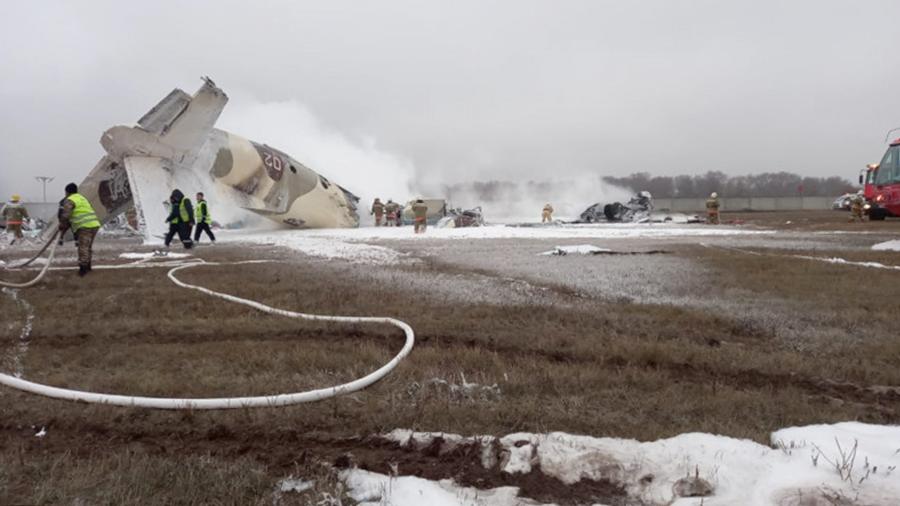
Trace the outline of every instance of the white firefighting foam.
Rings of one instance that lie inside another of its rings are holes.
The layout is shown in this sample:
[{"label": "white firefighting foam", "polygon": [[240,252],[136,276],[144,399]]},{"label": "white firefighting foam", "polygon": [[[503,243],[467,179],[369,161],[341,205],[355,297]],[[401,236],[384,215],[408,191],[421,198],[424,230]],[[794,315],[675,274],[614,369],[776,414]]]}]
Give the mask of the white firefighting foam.
[{"label": "white firefighting foam", "polygon": [[415,235],[411,227],[366,227],[350,229],[282,230],[256,231],[217,231],[217,236],[221,242],[241,242],[282,246],[313,256],[369,264],[393,264],[410,261],[410,257],[390,247],[378,244],[369,244],[368,241],[426,240],[431,239],[446,240],[502,239],[511,238],[534,239],[564,239],[569,238],[602,239],[680,237],[697,237],[760,234],[771,234],[771,231],[749,230],[732,227],[681,226],[656,224],[650,225],[587,225],[532,227],[521,227],[498,225],[467,228],[445,229],[429,228],[425,234]]}]

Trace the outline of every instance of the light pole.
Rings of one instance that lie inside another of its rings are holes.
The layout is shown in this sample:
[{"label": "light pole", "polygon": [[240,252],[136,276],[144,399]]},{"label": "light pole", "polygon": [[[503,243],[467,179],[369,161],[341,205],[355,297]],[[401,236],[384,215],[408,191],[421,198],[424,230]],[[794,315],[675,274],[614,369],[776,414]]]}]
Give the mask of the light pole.
[{"label": "light pole", "polygon": [[55,179],[54,177],[40,176],[36,176],[35,179],[41,181],[43,185],[43,202],[47,203],[46,194],[46,186],[48,182],[50,182]]}]

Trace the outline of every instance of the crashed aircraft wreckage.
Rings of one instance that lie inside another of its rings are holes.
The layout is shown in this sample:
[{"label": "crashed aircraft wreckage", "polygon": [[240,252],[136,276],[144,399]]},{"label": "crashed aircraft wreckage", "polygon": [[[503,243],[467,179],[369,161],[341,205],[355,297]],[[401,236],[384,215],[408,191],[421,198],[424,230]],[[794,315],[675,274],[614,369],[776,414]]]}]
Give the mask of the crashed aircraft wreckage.
[{"label": "crashed aircraft wreckage", "polygon": [[658,223],[665,222],[688,223],[698,223],[703,221],[698,216],[679,213],[667,212],[669,210],[655,211],[652,196],[648,191],[640,191],[624,204],[617,202],[606,204],[597,203],[590,206],[583,212],[575,223],[594,223],[602,221],[633,223],[646,223],[651,222]]},{"label": "crashed aircraft wreckage", "polygon": [[358,197],[277,149],[213,128],[228,99],[227,95],[207,77],[201,87],[192,97],[176,88],[140,119],[135,127],[115,126],[105,131],[100,140],[107,153],[79,186],[80,193],[90,200],[100,220],[106,224],[134,205],[139,231],[148,241],[164,230],[167,211],[164,205],[172,189],[179,188],[188,196],[201,191],[215,204],[214,215],[224,226],[239,226],[251,212],[289,227],[308,228],[357,227],[359,222],[357,210]]}]

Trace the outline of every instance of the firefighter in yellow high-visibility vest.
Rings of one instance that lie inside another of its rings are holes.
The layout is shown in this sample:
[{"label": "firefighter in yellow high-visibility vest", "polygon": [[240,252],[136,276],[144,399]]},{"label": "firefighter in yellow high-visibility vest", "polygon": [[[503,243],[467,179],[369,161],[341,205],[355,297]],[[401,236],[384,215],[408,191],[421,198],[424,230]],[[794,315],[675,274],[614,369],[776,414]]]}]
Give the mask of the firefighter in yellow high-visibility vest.
[{"label": "firefighter in yellow high-visibility vest", "polygon": [[69,183],[65,188],[66,196],[63,200],[59,215],[59,240],[61,244],[63,235],[68,229],[72,230],[77,242],[78,252],[79,275],[83,276],[91,271],[92,251],[92,244],[101,224],[91,204],[85,197],[78,193],[78,189],[76,183]]},{"label": "firefighter in yellow high-visibility vest", "polygon": [[205,232],[213,244],[215,243],[216,239],[211,229],[211,225],[212,221],[207,202],[202,192],[198,192],[196,195],[196,200],[197,204],[195,209],[196,227],[194,234],[194,242],[199,243],[202,232]]},{"label": "firefighter in yellow high-visibility vest", "polygon": [[165,246],[168,247],[177,233],[185,249],[189,249],[193,247],[193,242],[191,238],[191,231],[195,222],[193,206],[190,201],[179,189],[174,189],[170,197],[171,209],[170,214],[165,221],[169,224],[169,230],[164,239]]}]

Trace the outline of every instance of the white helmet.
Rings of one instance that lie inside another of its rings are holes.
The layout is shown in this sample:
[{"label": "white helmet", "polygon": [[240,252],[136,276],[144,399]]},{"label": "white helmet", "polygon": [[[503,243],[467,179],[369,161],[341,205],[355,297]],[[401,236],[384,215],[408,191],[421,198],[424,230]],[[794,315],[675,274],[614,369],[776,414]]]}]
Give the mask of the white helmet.
[{"label": "white helmet", "polygon": [[716,192],[712,192],[710,196],[712,198],[717,198],[718,196]]}]

